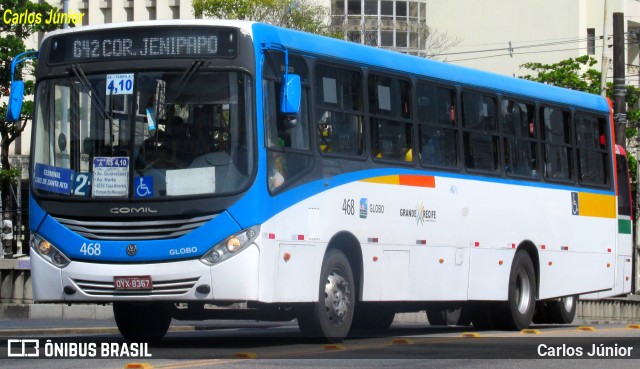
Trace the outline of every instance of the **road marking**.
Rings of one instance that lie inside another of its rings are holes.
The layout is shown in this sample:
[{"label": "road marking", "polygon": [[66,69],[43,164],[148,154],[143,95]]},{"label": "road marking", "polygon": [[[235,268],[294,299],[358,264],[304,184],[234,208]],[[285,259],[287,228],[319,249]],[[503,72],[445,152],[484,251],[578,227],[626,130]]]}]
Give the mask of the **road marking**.
[{"label": "road marking", "polygon": [[463,332],[460,336],[460,337],[465,338],[479,338],[482,336],[478,333],[474,332]]},{"label": "road marking", "polygon": [[344,350],[345,350],[346,347],[344,345],[340,344],[326,344],[328,345],[323,345],[323,349],[327,351]]},{"label": "road marking", "polygon": [[579,326],[577,329],[577,330],[582,331],[588,331],[593,332],[597,330],[594,327],[590,326]]},{"label": "road marking", "polygon": [[236,353],[232,356],[235,358],[244,359],[256,359],[257,357],[258,356],[254,353],[248,352],[238,352],[240,353]]},{"label": "road marking", "polygon": [[197,367],[207,366],[218,365],[224,364],[232,362],[239,362],[244,361],[239,359],[207,359],[209,360],[188,361],[181,363],[176,363],[157,366],[153,369],[177,369]]},{"label": "road marking", "polygon": [[416,342],[415,341],[411,339],[401,338],[397,338],[392,340],[392,344],[408,345],[412,345]]},{"label": "road marking", "polygon": [[153,369],[153,366],[149,363],[129,363],[124,366],[124,369]]},{"label": "road marking", "polygon": [[541,334],[541,331],[537,329],[524,329],[519,332],[522,334]]}]

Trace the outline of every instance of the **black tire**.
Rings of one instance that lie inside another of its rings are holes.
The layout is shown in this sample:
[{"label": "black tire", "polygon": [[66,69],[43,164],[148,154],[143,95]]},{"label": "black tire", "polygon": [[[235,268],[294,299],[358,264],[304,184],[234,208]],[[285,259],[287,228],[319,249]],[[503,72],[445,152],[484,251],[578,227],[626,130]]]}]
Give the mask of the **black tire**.
[{"label": "black tire", "polygon": [[391,307],[372,303],[363,303],[359,302],[356,306],[350,332],[350,335],[356,335],[369,334],[384,331],[390,327],[395,317],[395,312]]},{"label": "black tire", "polygon": [[430,309],[426,310],[427,318],[431,326],[451,326],[458,325],[462,314],[462,310],[461,306],[456,308],[438,309]]},{"label": "black tire", "polygon": [[351,266],[346,256],[340,250],[332,249],[327,252],[323,261],[320,278],[318,302],[304,308],[300,309],[297,317],[299,326],[304,336],[316,338],[329,342],[341,342],[346,337],[350,330],[354,314],[356,291]]},{"label": "black tire", "polygon": [[172,305],[168,303],[147,303],[125,302],[113,302],[113,309],[114,317],[118,328],[123,337],[130,342],[144,342],[155,343],[160,341],[164,336],[168,330],[172,319]]},{"label": "black tire", "polygon": [[536,302],[536,276],[534,267],[530,257],[525,251],[518,251],[515,255],[511,268],[508,289],[508,301],[501,304],[501,308],[493,314],[496,325],[501,329],[514,330],[520,330],[528,328],[532,321],[535,310]]},{"label": "black tire", "polygon": [[548,323],[557,324],[568,324],[572,323],[575,318],[578,298],[577,294],[574,296],[568,296],[555,300],[547,302],[546,309],[546,314],[548,318]]}]

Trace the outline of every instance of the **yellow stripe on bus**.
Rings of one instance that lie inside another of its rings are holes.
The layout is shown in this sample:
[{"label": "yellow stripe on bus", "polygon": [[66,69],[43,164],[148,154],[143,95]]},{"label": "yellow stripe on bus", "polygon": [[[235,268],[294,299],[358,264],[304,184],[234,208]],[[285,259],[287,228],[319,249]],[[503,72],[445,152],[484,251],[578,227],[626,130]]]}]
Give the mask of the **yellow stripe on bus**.
[{"label": "yellow stripe on bus", "polygon": [[616,211],[615,196],[580,192],[578,195],[579,197],[579,216],[586,216],[606,218],[616,218]]},{"label": "yellow stripe on bus", "polygon": [[435,188],[435,176],[413,175],[390,175],[388,176],[382,176],[370,178],[362,180],[362,182],[383,184],[400,185],[419,187]]}]

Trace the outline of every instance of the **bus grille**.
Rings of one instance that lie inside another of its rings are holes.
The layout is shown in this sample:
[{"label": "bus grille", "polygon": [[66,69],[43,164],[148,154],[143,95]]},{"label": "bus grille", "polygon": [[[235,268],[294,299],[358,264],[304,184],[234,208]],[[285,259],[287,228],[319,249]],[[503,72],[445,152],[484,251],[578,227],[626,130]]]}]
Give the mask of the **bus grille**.
[{"label": "bus grille", "polygon": [[113,281],[94,281],[75,279],[72,280],[85,294],[95,296],[165,296],[182,295],[188,293],[194,287],[199,277],[186,279],[161,281],[153,281],[153,286],[151,290],[116,290]]},{"label": "bus grille", "polygon": [[139,220],[100,221],[80,220],[66,218],[54,217],[58,222],[80,235],[92,240],[150,240],[178,238],[201,226],[217,216],[215,214],[191,218],[143,221]]}]

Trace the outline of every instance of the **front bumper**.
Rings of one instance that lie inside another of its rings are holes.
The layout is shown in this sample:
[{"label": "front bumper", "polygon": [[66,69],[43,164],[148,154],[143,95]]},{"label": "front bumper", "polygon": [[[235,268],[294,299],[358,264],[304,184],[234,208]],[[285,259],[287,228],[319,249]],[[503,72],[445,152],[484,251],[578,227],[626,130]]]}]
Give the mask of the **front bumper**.
[{"label": "front bumper", "polygon": [[[258,297],[258,283],[260,252],[257,245],[253,244],[237,255],[215,266],[208,266],[197,260],[189,260],[161,263],[129,264],[107,264],[73,261],[63,269],[55,267],[36,253],[32,253],[31,261],[34,301],[39,302],[100,302],[123,301],[174,301],[178,302],[199,301],[256,301]],[[153,288],[149,290],[115,290],[113,276],[151,276]]]}]

